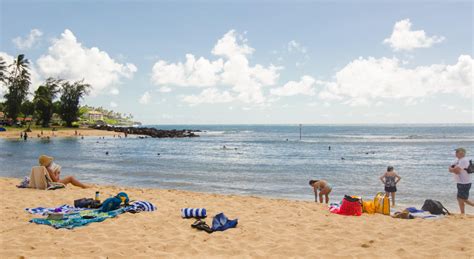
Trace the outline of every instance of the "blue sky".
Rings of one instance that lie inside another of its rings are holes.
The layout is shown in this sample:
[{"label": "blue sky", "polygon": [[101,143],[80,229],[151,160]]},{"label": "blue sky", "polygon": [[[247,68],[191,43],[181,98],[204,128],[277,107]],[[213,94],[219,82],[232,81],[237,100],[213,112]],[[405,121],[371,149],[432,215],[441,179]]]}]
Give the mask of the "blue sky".
[{"label": "blue sky", "polygon": [[149,124],[237,123],[241,124],[268,123],[450,123],[473,122],[472,83],[473,31],[472,2],[369,2],[355,3],[340,1],[259,2],[207,1],[203,2],[115,1],[1,1],[1,30],[0,53],[7,58],[23,52],[31,60],[35,75],[33,89],[47,76],[58,76],[71,80],[83,78],[93,86],[93,92],[83,103],[132,113],[136,119]]}]

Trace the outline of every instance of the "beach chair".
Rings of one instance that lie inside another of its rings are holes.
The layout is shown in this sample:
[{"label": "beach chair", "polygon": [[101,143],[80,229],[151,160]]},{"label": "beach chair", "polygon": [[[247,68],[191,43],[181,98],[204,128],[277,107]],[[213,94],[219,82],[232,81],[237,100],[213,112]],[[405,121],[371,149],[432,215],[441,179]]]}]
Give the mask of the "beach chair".
[{"label": "beach chair", "polygon": [[36,166],[32,168],[30,176],[29,188],[48,190],[60,188],[64,188],[65,186],[64,184],[56,182],[53,182],[47,170],[44,166]]}]

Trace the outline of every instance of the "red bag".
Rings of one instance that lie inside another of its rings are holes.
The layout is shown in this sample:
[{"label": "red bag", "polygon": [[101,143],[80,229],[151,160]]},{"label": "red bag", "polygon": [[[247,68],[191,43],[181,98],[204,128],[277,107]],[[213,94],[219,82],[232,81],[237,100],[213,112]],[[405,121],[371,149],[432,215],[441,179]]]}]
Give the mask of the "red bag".
[{"label": "red bag", "polygon": [[337,212],[336,213],[341,215],[354,216],[361,216],[362,214],[362,207],[360,201],[360,200],[355,201],[351,201],[345,198],[344,198],[342,202],[341,206]]}]

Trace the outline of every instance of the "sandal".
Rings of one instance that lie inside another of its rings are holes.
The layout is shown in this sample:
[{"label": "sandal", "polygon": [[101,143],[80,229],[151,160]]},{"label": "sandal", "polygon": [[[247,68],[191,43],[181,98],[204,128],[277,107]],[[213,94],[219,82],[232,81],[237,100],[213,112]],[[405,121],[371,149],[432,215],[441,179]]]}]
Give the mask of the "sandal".
[{"label": "sandal", "polygon": [[204,223],[204,222],[199,219],[195,221],[191,226],[191,227],[196,228],[198,227],[196,226],[198,226]]},{"label": "sandal", "polygon": [[211,233],[214,231],[204,222],[203,222],[195,227],[197,228],[197,229],[206,231],[207,233]]}]

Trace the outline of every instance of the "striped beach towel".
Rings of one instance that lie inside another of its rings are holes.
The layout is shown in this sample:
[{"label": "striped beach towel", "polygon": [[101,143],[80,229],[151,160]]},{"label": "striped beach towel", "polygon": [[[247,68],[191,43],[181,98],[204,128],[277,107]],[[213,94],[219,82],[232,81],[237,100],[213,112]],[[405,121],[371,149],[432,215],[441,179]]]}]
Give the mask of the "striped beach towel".
[{"label": "striped beach towel", "polygon": [[154,211],[158,208],[151,203],[146,201],[137,201],[125,208],[125,210],[126,212],[137,213],[144,211],[148,211],[149,212]]},{"label": "striped beach towel", "polygon": [[207,217],[207,213],[205,208],[182,208],[181,210],[181,214],[183,218],[203,218]]}]

